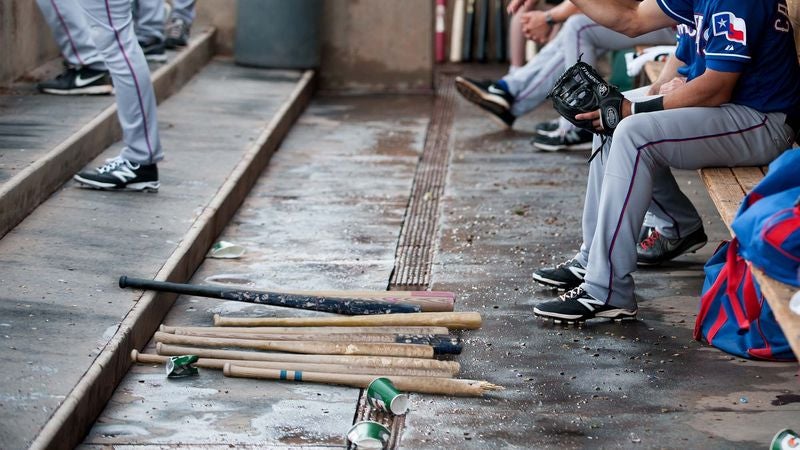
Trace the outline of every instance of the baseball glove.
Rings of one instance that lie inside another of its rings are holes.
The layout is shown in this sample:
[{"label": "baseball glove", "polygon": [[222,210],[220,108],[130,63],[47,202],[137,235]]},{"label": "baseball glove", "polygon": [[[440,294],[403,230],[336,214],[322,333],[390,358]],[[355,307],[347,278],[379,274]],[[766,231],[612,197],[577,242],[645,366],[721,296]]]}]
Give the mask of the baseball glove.
[{"label": "baseball glove", "polygon": [[622,118],[621,108],[624,97],[616,86],[607,83],[593,67],[579,60],[559,78],[548,95],[552,100],[554,108],[565,118],[576,126],[594,133],[598,132],[594,127],[591,120],[578,120],[574,118],[578,114],[599,110],[603,130],[599,132],[606,135],[611,135]]}]

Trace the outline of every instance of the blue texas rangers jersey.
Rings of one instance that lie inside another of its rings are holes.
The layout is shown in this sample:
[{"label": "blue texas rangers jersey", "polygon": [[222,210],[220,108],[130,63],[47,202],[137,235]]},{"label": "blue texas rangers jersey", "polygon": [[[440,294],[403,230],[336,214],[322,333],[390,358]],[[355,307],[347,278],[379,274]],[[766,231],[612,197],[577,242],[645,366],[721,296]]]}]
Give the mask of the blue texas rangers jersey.
[{"label": "blue texas rangers jersey", "polygon": [[741,76],[730,102],[751,107],[762,112],[781,112],[800,116],[800,72],[786,0],[656,0],[663,11],[679,23],[679,49],[676,55],[688,65],[680,71],[690,80],[703,74],[706,69],[725,72],[740,72]]}]

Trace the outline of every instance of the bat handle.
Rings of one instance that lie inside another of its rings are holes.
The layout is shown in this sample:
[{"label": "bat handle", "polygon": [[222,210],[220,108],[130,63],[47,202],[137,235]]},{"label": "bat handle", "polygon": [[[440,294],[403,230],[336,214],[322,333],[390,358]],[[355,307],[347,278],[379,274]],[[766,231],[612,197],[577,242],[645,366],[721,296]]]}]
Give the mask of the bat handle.
[{"label": "bat handle", "polygon": [[120,288],[124,288],[128,287],[128,280],[127,276],[123,275],[124,276],[120,276],[118,283]]}]

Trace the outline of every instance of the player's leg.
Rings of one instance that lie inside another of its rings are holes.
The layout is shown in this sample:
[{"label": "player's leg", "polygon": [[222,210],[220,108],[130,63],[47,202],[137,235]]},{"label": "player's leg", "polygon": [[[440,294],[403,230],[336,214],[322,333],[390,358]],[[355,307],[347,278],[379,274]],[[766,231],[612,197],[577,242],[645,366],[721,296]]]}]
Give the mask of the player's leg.
[{"label": "player's leg", "polygon": [[637,254],[637,264],[642,265],[656,265],[675,258],[685,253],[693,252],[704,246],[708,240],[703,228],[702,220],[692,203],[681,190],[669,167],[656,167],[653,173],[653,196],[648,212],[649,219],[645,217],[645,225],[650,225],[652,229],[647,237],[638,239]]},{"label": "player's leg", "polygon": [[487,80],[483,81],[475,80],[464,77],[456,77],[456,86],[458,91],[464,98],[490,113],[504,125],[511,127],[517,116],[521,115],[535,108],[542,102],[562,71],[563,61],[559,51],[558,36],[543,48],[541,52],[524,66],[496,81]]},{"label": "player's leg", "polygon": [[134,4],[135,10],[135,32],[139,43],[143,50],[145,56],[148,61],[159,62],[165,62],[167,59],[165,51],[165,39],[164,32],[167,15],[164,0],[135,0]]},{"label": "player's leg", "polygon": [[589,259],[589,251],[591,247],[597,225],[598,207],[603,176],[605,169],[604,164],[611,142],[607,140],[605,144],[601,144],[600,138],[595,137],[594,145],[604,147],[598,151],[605,153],[593,159],[590,164],[582,217],[582,242],[579,252],[572,258],[554,267],[546,267],[536,270],[531,277],[538,283],[545,286],[562,290],[570,290],[579,286],[583,281]]},{"label": "player's leg", "polygon": [[526,114],[541,105],[558,78],[563,72],[562,34],[560,32],[554,39],[545,45],[535,57],[512,74],[508,74],[502,78],[514,100],[511,109],[512,114],[517,117]]},{"label": "player's leg", "polygon": [[193,23],[195,15],[195,0],[173,0],[172,4],[173,6],[172,12],[168,20],[166,30],[166,39],[165,43],[168,48],[174,48],[187,45],[189,39],[191,27]]},{"label": "player's leg", "polygon": [[787,147],[791,134],[783,122],[784,114],[776,113],[766,115],[746,107],[735,105],[727,105],[717,108],[685,108],[631,116],[622,121],[617,129],[608,155],[598,209],[597,229],[589,253],[589,262],[583,288],[590,297],[606,306],[635,312],[634,283],[631,274],[636,268],[636,240],[646,211],[651,201],[656,171],[668,167],[683,169],[695,169],[711,166],[739,166],[760,165],[768,163]]},{"label": "player's leg", "polygon": [[85,185],[98,188],[114,189],[157,190],[159,185],[156,163],[163,158],[159,136],[156,109],[156,101],[151,82],[149,68],[134,33],[129,0],[80,0],[92,27],[94,39],[111,72],[116,90],[118,117],[122,128],[125,147],[118,157],[99,169],[82,172],[74,179]]},{"label": "player's leg", "polygon": [[103,59],[95,47],[85,16],[75,0],[37,0],[38,5],[48,25],[51,29],[57,44],[65,61],[65,71],[54,79],[45,81],[39,84],[38,88],[43,92],[57,94],[107,94],[112,92],[111,81]]}]

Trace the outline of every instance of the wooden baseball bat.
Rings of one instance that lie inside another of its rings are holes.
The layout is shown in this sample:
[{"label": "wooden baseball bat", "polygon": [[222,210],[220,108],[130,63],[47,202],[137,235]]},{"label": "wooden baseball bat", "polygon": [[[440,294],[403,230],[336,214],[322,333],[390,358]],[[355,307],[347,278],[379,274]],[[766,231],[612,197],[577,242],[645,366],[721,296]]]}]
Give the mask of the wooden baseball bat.
[{"label": "wooden baseball bat", "polygon": [[363,356],[335,355],[309,355],[299,354],[269,353],[253,351],[246,351],[226,350],[179,346],[157,343],[156,350],[159,355],[177,356],[189,354],[204,358],[258,361],[267,361],[285,363],[314,363],[383,368],[406,368],[440,370],[447,371],[454,375],[460,371],[460,363],[453,361],[444,361],[433,359]]},{"label": "wooden baseball bat", "polygon": [[225,327],[208,327],[208,331],[188,331],[178,330],[173,334],[183,336],[218,337],[236,339],[244,339],[278,341],[301,341],[326,342],[381,343],[414,344],[433,346],[434,354],[460,354],[463,348],[458,338],[445,335],[392,334],[384,333],[380,334],[372,333],[344,334],[340,333],[334,334],[274,334],[252,333],[237,333],[225,332]]},{"label": "wooden baseball bat", "polygon": [[235,289],[217,286],[205,286],[167,282],[121,276],[119,280],[120,289],[127,287],[188,295],[222,299],[226,300],[260,304],[349,315],[359,315],[405,313],[418,312],[422,309],[418,305],[394,304],[370,300],[350,299],[289,294],[276,292]]},{"label": "wooden baseball bat", "polygon": [[464,0],[455,0],[453,11],[453,18],[451,32],[450,59],[451,62],[459,62],[462,60],[462,56],[464,24],[464,6],[465,8]]},{"label": "wooden baseball bat", "polygon": [[475,59],[480,62],[487,62],[487,48],[488,26],[489,4],[488,0],[480,0],[476,9],[477,21],[477,39],[475,53]]},{"label": "wooden baseball bat", "polygon": [[446,35],[445,31],[446,9],[446,0],[436,0],[435,17],[435,60],[437,63],[441,63],[445,61],[445,40]]},{"label": "wooden baseball bat", "polygon": [[245,339],[232,339],[212,337],[181,336],[167,333],[155,332],[154,339],[158,342],[169,344],[209,346],[217,348],[222,347],[234,347],[281,352],[312,354],[345,355],[397,356],[419,358],[434,358],[434,349],[430,345],[407,344],[342,343],[328,342],[269,341]]},{"label": "wooden baseball bat", "polygon": [[[192,365],[199,367],[218,370],[222,370],[225,363],[232,363],[240,366],[273,369],[338,373],[371,374],[375,377],[389,375],[396,375],[449,378],[453,375],[450,371],[441,369],[426,369],[396,368],[390,367],[386,368],[331,364],[307,363],[291,363],[279,362],[200,358]],[[164,364],[171,357],[154,354],[140,353],[136,350],[132,350],[131,355],[132,361],[144,364]]]},{"label": "wooden baseball bat", "polygon": [[[366,388],[375,378],[369,375],[291,371],[245,367],[229,363],[224,365],[223,372],[225,376],[245,378],[293,381],[301,381],[341,385],[362,388]],[[505,388],[485,381],[443,378],[397,376],[387,376],[399,391],[469,397],[482,397],[486,392],[502,390]]]},{"label": "wooden baseball bat", "polygon": [[184,327],[178,326],[177,327],[161,325],[159,331],[170,333],[175,333],[179,330],[194,331],[217,330],[224,330],[225,332],[246,333],[307,334],[340,334],[363,333],[380,333],[413,334],[447,335],[449,331],[446,327],[212,327],[204,326],[200,327],[188,326]]},{"label": "wooden baseball bat", "polygon": [[378,326],[382,325],[391,326],[443,326],[449,329],[479,329],[481,324],[481,315],[476,312],[454,312],[450,313],[423,313],[384,315],[341,317],[286,318],[244,318],[222,317],[217,314],[214,315],[214,326],[282,326],[286,327],[297,326]]},{"label": "wooden baseball bat", "polygon": [[476,0],[466,0],[466,11],[463,37],[462,56],[462,61],[472,61],[472,51],[473,31],[475,19],[475,6]]}]

